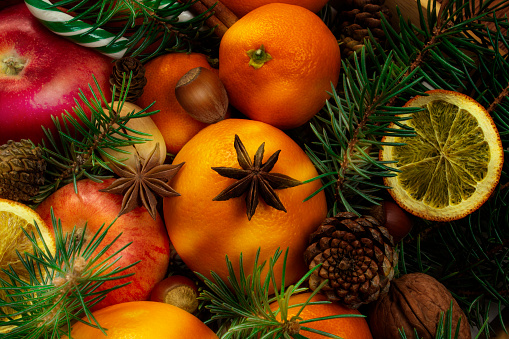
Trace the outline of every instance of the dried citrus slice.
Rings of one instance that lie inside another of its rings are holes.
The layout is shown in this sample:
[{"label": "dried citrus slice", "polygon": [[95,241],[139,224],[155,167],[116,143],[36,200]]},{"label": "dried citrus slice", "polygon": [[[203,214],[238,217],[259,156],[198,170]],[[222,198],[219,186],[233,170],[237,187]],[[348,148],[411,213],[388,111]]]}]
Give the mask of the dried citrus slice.
[{"label": "dried citrus slice", "polygon": [[[0,199],[0,268],[9,271],[11,266],[20,278],[29,282],[29,277],[24,266],[19,259],[16,250],[22,255],[26,252],[33,253],[33,245],[23,232],[21,227],[31,235],[32,233],[36,235],[39,246],[44,249],[42,241],[38,235],[34,222],[36,222],[40,230],[43,240],[53,255],[56,251],[53,233],[37,213],[26,205],[5,199]],[[11,281],[7,274],[0,270],[0,278],[7,281]],[[0,327],[0,333],[8,333],[11,326]],[[0,297],[5,300],[5,291],[0,290]],[[4,313],[11,313],[10,309],[4,308]]]},{"label": "dried citrus slice", "polygon": [[[32,244],[22,231],[21,226],[30,234],[38,235],[34,222],[38,225],[45,243],[53,254],[55,253],[55,245],[53,233],[46,224],[34,210],[23,204],[5,199],[0,199],[0,268],[8,270],[10,265],[18,274],[22,278],[29,278],[22,275],[25,270],[16,253],[16,249],[21,255],[25,252],[33,253],[33,248]],[[0,277],[5,280],[6,274],[0,271]],[[38,238],[38,242],[42,249],[44,249],[41,239]]]},{"label": "dried citrus slice", "polygon": [[[503,148],[496,126],[486,109],[473,99],[461,93],[442,90],[427,91],[428,96],[417,96],[407,102],[406,107],[420,107],[425,109],[413,114],[412,119],[401,123],[415,129],[416,137],[403,137],[385,136],[382,141],[394,143],[403,143],[407,145],[385,147],[379,152],[382,161],[398,161],[391,165],[399,171],[397,176],[384,178],[385,184],[390,187],[389,192],[398,204],[412,214],[428,220],[447,221],[459,219],[478,209],[488,198],[495,188],[500,178],[503,162]],[[391,128],[403,128],[392,123]]]}]

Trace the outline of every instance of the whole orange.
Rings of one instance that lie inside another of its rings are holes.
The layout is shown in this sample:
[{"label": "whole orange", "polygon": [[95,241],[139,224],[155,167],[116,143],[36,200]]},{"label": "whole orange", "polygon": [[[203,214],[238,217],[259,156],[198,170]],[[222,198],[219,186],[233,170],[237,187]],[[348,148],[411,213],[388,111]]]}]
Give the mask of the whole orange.
[{"label": "whole orange", "polygon": [[[344,317],[331,319],[314,322],[300,324],[301,328],[299,334],[303,335],[310,339],[321,339],[326,337],[307,331],[301,327],[307,327],[336,335],[344,339],[373,339],[366,319],[362,317],[350,317],[346,316]],[[338,303],[333,302],[329,304],[307,305],[299,315],[304,320],[309,320],[315,318],[337,315],[360,315],[361,313],[357,310],[348,308]],[[306,292],[290,296],[289,305],[294,305],[306,302],[311,294]],[[327,301],[326,297],[318,292],[310,301]],[[300,306],[289,308],[288,316],[288,320],[299,311]],[[276,301],[269,306],[274,312],[279,306]]]},{"label": "whole orange", "polygon": [[291,4],[301,6],[309,10],[314,12],[318,12],[329,0],[222,0],[222,3],[229,9],[239,17],[241,17],[245,15],[249,12],[261,6],[271,3],[276,3],[274,2]]},{"label": "whole orange", "polygon": [[[186,162],[172,181],[172,187],[182,195],[174,198],[165,198],[163,204],[164,218],[171,241],[177,252],[190,269],[210,278],[212,270],[226,281],[228,274],[225,258],[227,254],[238,273],[240,253],[242,253],[245,270],[249,275],[252,271],[256,252],[261,246],[260,263],[272,257],[278,247],[284,252],[289,246],[289,252],[286,273],[286,283],[295,283],[307,270],[302,254],[307,246],[309,234],[313,232],[326,216],[327,210],[325,195],[321,192],[305,202],[306,198],[322,187],[319,180],[289,188],[275,190],[287,212],[274,209],[260,199],[255,213],[249,221],[246,214],[245,193],[239,197],[224,201],[213,201],[213,198],[237,180],[224,177],[215,172],[211,167],[229,167],[240,168],[234,145],[235,133],[239,136],[252,160],[259,146],[265,142],[264,163],[276,151],[281,150],[278,160],[270,173],[281,173],[298,180],[303,181],[317,176],[317,171],[304,151],[293,140],[280,130],[270,125],[258,121],[239,119],[227,119],[204,128],[185,145],[175,158],[174,163]],[[277,262],[275,270],[276,275],[280,282],[283,258]]]},{"label": "whole orange", "polygon": [[192,138],[196,133],[207,125],[194,119],[181,107],[176,98],[175,93],[175,87],[179,79],[186,73],[193,68],[198,67],[213,69],[208,62],[205,55],[197,53],[169,53],[158,57],[148,62],[145,66],[147,82],[142,95],[137,101],[137,104],[143,108],[155,101],[155,103],[150,110],[161,110],[151,117],[161,132],[165,141],[168,153],[176,154],[188,140]]},{"label": "whole orange", "polygon": [[302,125],[318,113],[330,96],[331,84],[336,85],[338,81],[341,61],[339,45],[333,34],[317,15],[303,7],[280,3],[273,3],[255,9],[240,19],[228,29],[221,41],[219,51],[219,76],[226,88],[231,105],[252,119],[262,121],[282,129],[294,128]]},{"label": "whole orange", "polygon": [[197,318],[191,314],[175,306],[163,303],[148,301],[138,301],[118,304],[104,308],[93,313],[94,317],[101,326],[106,329],[107,336],[103,334],[100,330],[80,322],[78,322],[73,326],[71,334],[73,339],[94,339],[98,338],[117,339],[193,339],[197,338],[204,339],[216,339],[218,338],[213,331]]}]

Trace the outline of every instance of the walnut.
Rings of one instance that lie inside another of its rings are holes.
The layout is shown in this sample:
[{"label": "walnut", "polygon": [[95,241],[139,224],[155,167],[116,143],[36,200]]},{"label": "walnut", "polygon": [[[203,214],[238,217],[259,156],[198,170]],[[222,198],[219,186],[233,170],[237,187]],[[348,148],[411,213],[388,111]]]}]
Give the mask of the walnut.
[{"label": "walnut", "polygon": [[445,286],[429,275],[421,273],[410,273],[392,281],[389,292],[370,306],[368,318],[371,330],[374,339],[392,339],[400,337],[398,330],[403,328],[408,338],[415,338],[414,327],[421,339],[431,339],[435,338],[438,323],[442,312],[444,316],[453,302],[453,331],[461,316],[459,339],[471,339],[470,327],[466,316]]}]

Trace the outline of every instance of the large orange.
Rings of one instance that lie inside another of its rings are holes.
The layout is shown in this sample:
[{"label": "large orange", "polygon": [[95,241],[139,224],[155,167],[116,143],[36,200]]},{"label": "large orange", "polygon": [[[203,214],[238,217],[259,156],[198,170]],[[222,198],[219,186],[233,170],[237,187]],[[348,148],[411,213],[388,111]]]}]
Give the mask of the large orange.
[{"label": "large orange", "polygon": [[[351,317],[345,316],[345,317],[300,324],[303,327],[307,327],[336,335],[344,339],[373,339],[366,319],[362,317]],[[332,303],[328,304],[312,305],[307,305],[299,315],[304,320],[308,320],[316,318],[338,315],[361,315],[359,311],[348,308],[338,303]],[[301,293],[290,297],[289,305],[294,305],[306,302],[312,293]],[[322,339],[326,337],[301,329],[299,333],[310,339]],[[300,306],[289,308],[288,316],[288,320],[299,311]],[[328,299],[321,294],[316,294],[310,301],[325,301]],[[272,303],[270,308],[274,311],[280,306],[276,303]]]},{"label": "large orange", "polygon": [[314,12],[318,12],[329,0],[222,0],[222,3],[229,9],[239,17],[243,16],[254,9],[270,3],[284,3],[296,5],[304,7]]},{"label": "large orange", "polygon": [[[327,210],[325,196],[322,192],[305,202],[302,201],[322,186],[319,180],[291,188],[275,190],[288,213],[269,207],[261,198],[253,218],[249,221],[246,215],[245,194],[240,197],[224,201],[212,201],[214,197],[236,180],[219,176],[211,167],[229,167],[240,168],[234,146],[235,133],[239,136],[252,160],[259,146],[265,141],[264,163],[275,151],[280,150],[279,159],[271,172],[285,174],[295,179],[303,181],[317,176],[317,172],[307,155],[293,140],[280,130],[267,124],[251,120],[233,119],[226,119],[203,129],[183,147],[174,160],[175,163],[186,162],[172,181],[172,185],[182,196],[164,199],[163,209],[165,222],[172,243],[183,260],[191,269],[209,277],[211,270],[218,273],[225,281],[228,275],[225,259],[226,254],[238,269],[239,256],[242,251],[247,274],[251,272],[256,251],[261,247],[260,261],[268,260],[279,247],[283,251],[290,247],[286,275],[286,283],[292,283],[299,279],[307,270],[302,254],[307,246],[309,234],[315,230],[326,216]],[[276,275],[281,278],[282,258],[276,265]]]},{"label": "large orange", "polygon": [[107,329],[107,337],[98,329],[80,322],[78,322],[73,326],[71,334],[73,339],[95,339],[99,338],[112,339],[193,339],[197,338],[204,339],[217,339],[216,334],[200,320],[190,313],[170,304],[148,301],[137,301],[118,304],[104,308],[92,314],[102,328]]},{"label": "large orange", "polygon": [[[319,112],[329,97],[331,84],[336,85],[338,81],[340,68],[340,52],[337,40],[328,28],[317,15],[303,7],[280,3],[273,3],[255,9],[239,20],[227,30],[221,41],[219,51],[219,75],[229,95],[230,103],[240,111],[252,119],[262,121],[282,129],[293,128],[302,125]],[[268,53],[272,58],[258,68],[251,66],[248,52],[261,55]],[[261,52],[262,44],[266,52]]]},{"label": "large orange", "polygon": [[136,103],[143,108],[156,101],[150,110],[161,110],[151,117],[161,132],[165,141],[168,153],[176,154],[188,140],[192,138],[196,133],[207,125],[194,119],[181,107],[176,98],[175,93],[175,87],[179,79],[192,68],[199,67],[212,68],[209,64],[205,55],[197,53],[169,53],[158,57],[150,61],[145,65],[147,82],[142,95]]}]

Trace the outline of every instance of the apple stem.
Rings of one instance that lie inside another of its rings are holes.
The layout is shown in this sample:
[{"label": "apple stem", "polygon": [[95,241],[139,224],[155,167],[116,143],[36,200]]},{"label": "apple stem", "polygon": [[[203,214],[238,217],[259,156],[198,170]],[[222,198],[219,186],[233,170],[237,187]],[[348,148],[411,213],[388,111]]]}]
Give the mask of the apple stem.
[{"label": "apple stem", "polygon": [[1,61],[1,69],[4,74],[9,75],[18,75],[23,69],[25,65],[25,60],[12,56],[6,58]]}]

